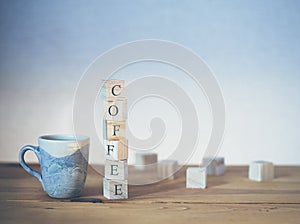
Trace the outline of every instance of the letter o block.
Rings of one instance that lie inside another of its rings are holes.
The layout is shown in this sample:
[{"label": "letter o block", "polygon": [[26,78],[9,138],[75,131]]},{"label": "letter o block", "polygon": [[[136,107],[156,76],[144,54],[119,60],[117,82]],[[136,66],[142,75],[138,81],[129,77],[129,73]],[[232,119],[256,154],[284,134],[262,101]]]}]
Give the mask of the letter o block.
[{"label": "letter o block", "polygon": [[114,121],[125,121],[127,118],[127,100],[125,99],[123,100],[121,100],[107,101],[105,106],[104,117],[105,120]]}]

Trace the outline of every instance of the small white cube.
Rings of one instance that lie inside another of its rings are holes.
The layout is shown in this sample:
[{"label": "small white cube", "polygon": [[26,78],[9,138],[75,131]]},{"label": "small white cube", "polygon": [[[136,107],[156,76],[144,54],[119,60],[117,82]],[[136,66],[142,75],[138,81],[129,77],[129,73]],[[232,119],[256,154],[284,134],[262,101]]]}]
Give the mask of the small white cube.
[{"label": "small white cube", "polygon": [[203,166],[206,166],[207,170],[207,175],[215,176],[219,176],[224,174],[225,172],[225,170],[224,157],[218,157],[214,158],[210,157],[206,157],[204,158],[203,159]]},{"label": "small white cube", "polygon": [[186,171],[186,188],[199,188],[203,189],[206,188],[206,168],[204,167],[188,167]]},{"label": "small white cube", "polygon": [[268,181],[273,179],[274,177],[274,168],[273,163],[265,161],[255,161],[251,163],[250,162],[248,176],[250,180],[259,181]]},{"label": "small white cube", "polygon": [[175,160],[163,160],[158,163],[158,177],[161,179],[165,179],[174,180],[176,176],[175,175],[178,169],[178,162]]},{"label": "small white cube", "polygon": [[157,169],[157,153],[153,153],[149,152],[145,153],[143,152],[141,153],[136,153],[135,156],[135,169],[140,170],[156,171]]}]

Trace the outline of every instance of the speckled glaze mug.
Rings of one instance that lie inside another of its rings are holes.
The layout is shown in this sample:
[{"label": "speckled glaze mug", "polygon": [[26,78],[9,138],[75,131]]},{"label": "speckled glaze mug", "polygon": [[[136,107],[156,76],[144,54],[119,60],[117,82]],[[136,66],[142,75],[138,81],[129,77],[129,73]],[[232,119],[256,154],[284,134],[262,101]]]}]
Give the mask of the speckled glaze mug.
[{"label": "speckled glaze mug", "polygon": [[[29,173],[37,178],[42,184],[44,191],[46,191],[50,197],[57,198],[71,198],[80,196],[80,195],[83,190],[87,174],[89,147],[89,138],[85,136],[61,135],[46,135],[38,138],[38,142],[39,146],[35,146],[27,145],[22,148],[19,153],[19,161],[22,167]],[[39,161],[41,169],[41,173],[37,172],[27,165],[24,159],[24,155],[29,150],[33,151],[36,155]]]}]

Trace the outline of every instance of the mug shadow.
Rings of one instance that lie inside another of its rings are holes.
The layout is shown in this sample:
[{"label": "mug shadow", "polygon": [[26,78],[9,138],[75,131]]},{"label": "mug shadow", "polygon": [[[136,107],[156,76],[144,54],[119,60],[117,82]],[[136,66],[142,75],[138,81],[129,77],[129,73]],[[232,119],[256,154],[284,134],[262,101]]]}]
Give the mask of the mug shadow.
[{"label": "mug shadow", "polygon": [[83,192],[82,191],[81,197],[92,197],[90,196],[97,197],[102,196],[103,189],[102,186],[102,179],[103,179],[102,175],[97,172],[93,167],[89,165],[88,168],[88,173],[86,181]]}]

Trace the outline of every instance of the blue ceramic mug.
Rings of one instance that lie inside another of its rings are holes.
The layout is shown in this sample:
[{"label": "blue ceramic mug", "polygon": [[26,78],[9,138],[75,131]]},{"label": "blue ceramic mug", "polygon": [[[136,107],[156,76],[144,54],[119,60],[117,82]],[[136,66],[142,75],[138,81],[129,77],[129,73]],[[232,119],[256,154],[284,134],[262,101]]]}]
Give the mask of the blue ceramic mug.
[{"label": "blue ceramic mug", "polygon": [[[49,196],[56,198],[67,198],[78,197],[83,190],[87,174],[89,147],[89,138],[84,136],[62,135],[46,135],[38,138],[38,142],[39,146],[35,146],[27,145],[22,148],[19,153],[19,161],[22,167],[29,173],[37,178],[41,183],[45,192],[47,192]],[[39,161],[41,169],[41,173],[37,172],[27,165],[24,159],[24,155],[29,150],[33,151],[36,155]]]}]

